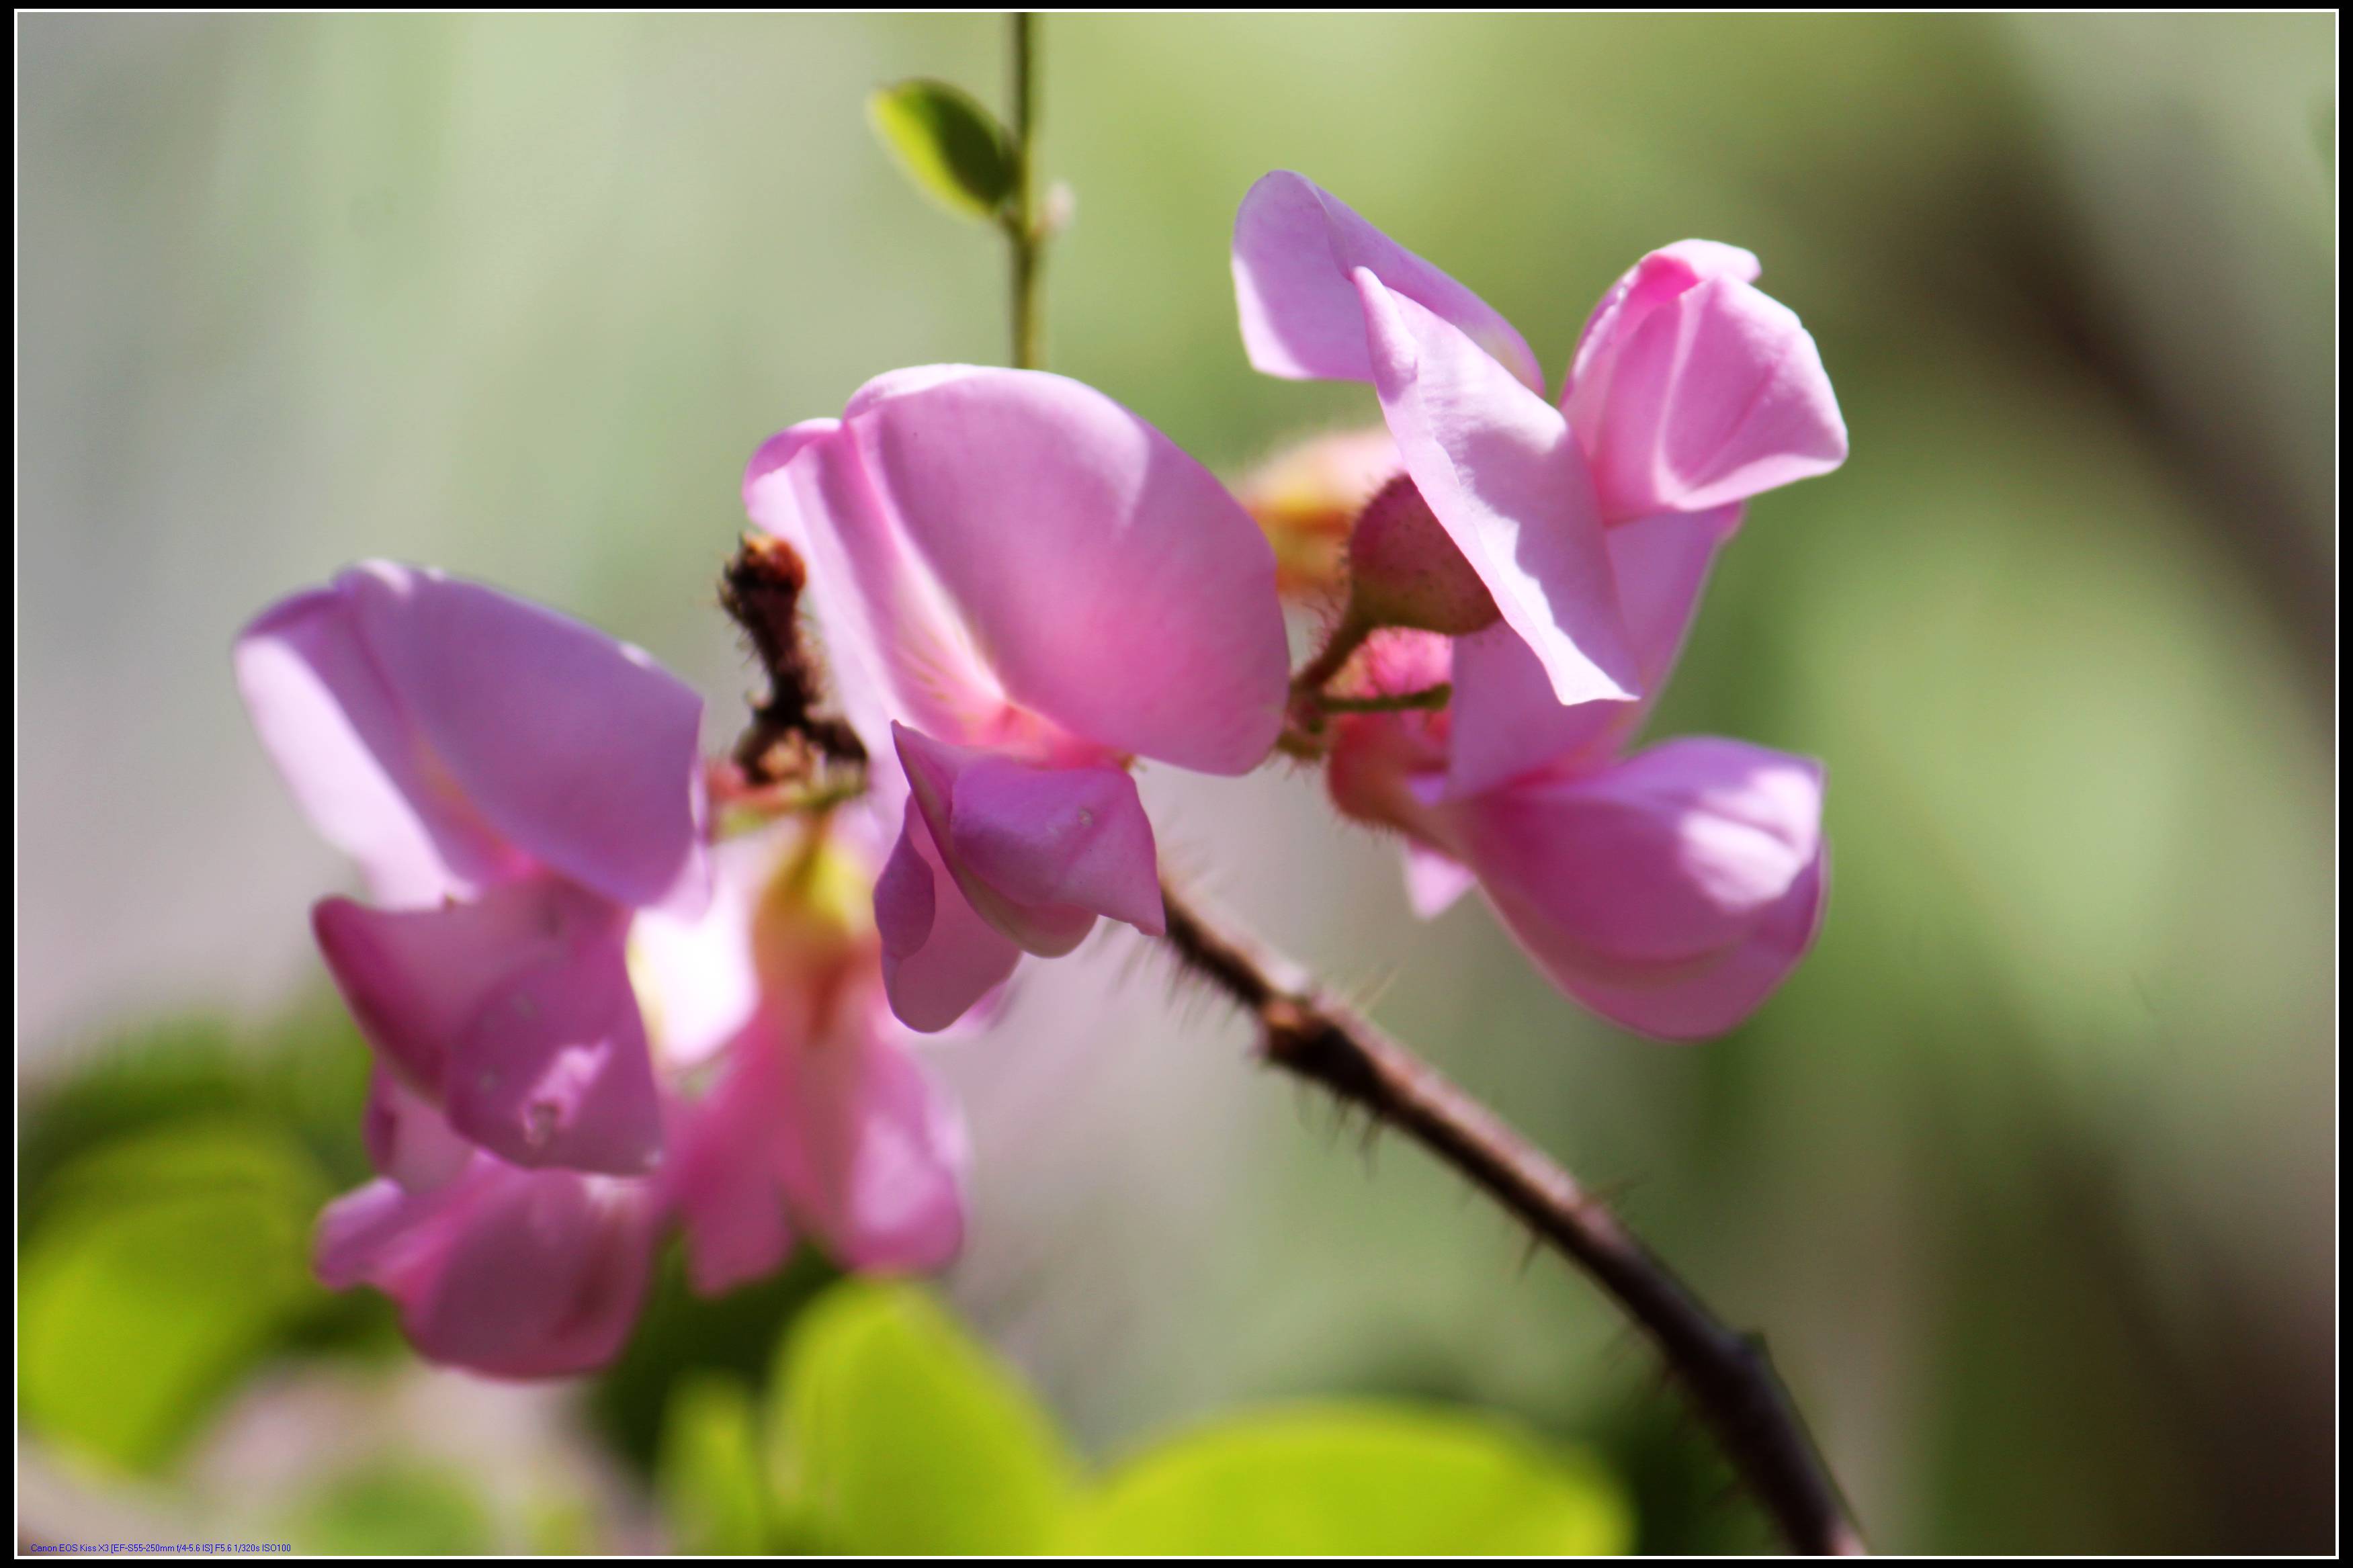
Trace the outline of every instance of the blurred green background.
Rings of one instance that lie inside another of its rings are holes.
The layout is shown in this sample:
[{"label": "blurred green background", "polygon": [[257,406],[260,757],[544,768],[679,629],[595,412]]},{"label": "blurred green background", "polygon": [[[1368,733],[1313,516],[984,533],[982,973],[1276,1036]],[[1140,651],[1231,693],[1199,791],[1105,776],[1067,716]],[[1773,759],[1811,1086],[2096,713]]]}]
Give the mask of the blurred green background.
[{"label": "blurred green background", "polygon": [[[1054,366],[1106,389],[1230,474],[1292,436],[1372,417],[1368,393],[1258,378],[1240,356],[1224,258],[1234,205],[1268,168],[1301,169],[1494,302],[1558,374],[1591,301],[1644,248],[1693,234],[1746,245],[1817,336],[1852,429],[1846,468],[1754,505],[1653,730],[1724,731],[1827,759],[1836,883],[1818,952],[1750,1026],[1708,1047],[1668,1049],[1618,1037],[1543,987],[1473,904],[1418,928],[1385,845],[1338,826],[1303,779],[1146,781],[1167,858],[1334,979],[1604,1189],[1726,1315],[1763,1329],[1876,1546],[1923,1551],[2327,1550],[2334,1514],[2335,19],[2323,16],[2137,18],[1053,17],[1043,25],[1045,163],[1079,198],[1048,273]],[[937,74],[1003,102],[999,17],[333,19],[28,16],[18,26],[19,1488],[26,1539],[195,1539],[296,1518],[296,1542],[650,1544],[670,1538],[644,1481],[683,1366],[756,1376],[812,1269],[700,1310],[670,1290],[619,1372],[593,1389],[515,1389],[421,1370],[395,1350],[379,1301],[326,1297],[301,1264],[318,1195],[355,1179],[363,1052],[322,992],[302,911],[349,872],[305,831],[248,734],[227,677],[228,640],[262,603],[366,554],[428,561],[554,602],[647,646],[725,707],[746,680],[711,593],[752,446],[892,365],[1004,355],[1002,247],[917,200],[868,135],[861,101],[878,81]],[[1116,936],[1033,973],[1002,1027],[942,1053],[976,1124],[976,1239],[944,1289],[1092,1459],[1113,1460],[1174,1427],[1267,1399],[1377,1396],[1472,1405],[1590,1455],[1625,1487],[1646,1550],[1749,1549],[1767,1538],[1601,1300],[1408,1148],[1372,1146],[1246,1063],[1242,1028]]]}]

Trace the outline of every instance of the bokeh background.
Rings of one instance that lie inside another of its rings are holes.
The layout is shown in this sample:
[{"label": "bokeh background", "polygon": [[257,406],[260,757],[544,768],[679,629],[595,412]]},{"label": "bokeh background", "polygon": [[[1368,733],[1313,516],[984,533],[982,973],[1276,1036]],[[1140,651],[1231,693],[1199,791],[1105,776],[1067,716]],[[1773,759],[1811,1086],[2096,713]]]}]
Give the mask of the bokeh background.
[{"label": "bokeh background", "polygon": [[[1302,778],[1148,782],[1166,854],[1599,1184],[1727,1315],[1763,1329],[1876,1545],[1915,1550],[2326,1550],[2335,1495],[2335,20],[2250,16],[2152,18],[1052,17],[1042,26],[1044,164],[1079,200],[1049,271],[1051,355],[1232,474],[1290,437],[1371,417],[1368,393],[1255,377],[1234,331],[1225,246],[1240,194],[1270,167],[1302,169],[1497,304],[1556,372],[1597,294],[1644,248],[1694,234],[1747,245],[1817,336],[1852,430],[1846,468],[1755,504],[1653,729],[1720,731],[1827,759],[1837,879],[1819,950],[1752,1025],[1711,1046],[1668,1049],[1615,1035],[1540,985],[1474,901],[1418,927],[1383,843],[1339,826]],[[432,562],[565,606],[652,649],[723,708],[747,679],[711,593],[751,447],[892,365],[1004,355],[1002,247],[917,200],[869,136],[861,101],[878,81],[936,74],[1002,103],[1001,18],[114,18],[32,16],[18,29],[18,1068],[22,1521],[45,1538],[191,1537],[294,1507],[349,1541],[463,1480],[448,1528],[512,1545],[660,1539],[640,1505],[647,1381],[522,1390],[426,1372],[390,1348],[380,1304],[316,1291],[280,1201],[228,1281],[171,1273],[172,1198],[230,1168],[302,1202],[355,1177],[361,1049],[325,997],[303,910],[348,871],[305,831],[247,730],[227,674],[229,638],[262,603],[369,554]],[[1131,939],[1099,936],[1079,961],[1036,967],[1002,1027],[944,1056],[976,1123],[978,1225],[947,1292],[1095,1456],[1204,1415],[1283,1395],[1380,1393],[1479,1404],[1592,1448],[1625,1479],[1647,1549],[1748,1548],[1767,1539],[1608,1306],[1409,1147],[1361,1137],[1247,1062],[1245,1031]],[[647,1333],[643,1358],[715,1359],[791,1297],[790,1283]],[[72,1221],[142,1205],[153,1237],[92,1260]]]}]

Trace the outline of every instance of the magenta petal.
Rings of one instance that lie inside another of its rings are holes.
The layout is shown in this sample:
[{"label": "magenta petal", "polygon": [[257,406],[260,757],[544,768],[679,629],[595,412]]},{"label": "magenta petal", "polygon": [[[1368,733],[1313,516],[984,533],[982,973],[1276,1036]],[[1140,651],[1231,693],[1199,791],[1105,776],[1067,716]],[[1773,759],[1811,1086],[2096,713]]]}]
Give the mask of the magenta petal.
[{"label": "magenta petal", "polygon": [[987,756],[963,771],[955,782],[951,827],[956,856],[990,885],[1022,905],[1071,905],[1125,921],[1152,935],[1165,934],[1154,837],[1133,778],[1122,768],[1042,768]]},{"label": "magenta petal", "polygon": [[1724,277],[1752,285],[1761,274],[1761,265],[1754,254],[1738,247],[1704,240],[1683,240],[1649,253],[1609,289],[1589,317],[1580,335],[1573,363],[1564,383],[1562,403],[1573,424],[1597,415],[1606,398],[1609,377],[1618,353],[1634,328],[1654,310],[1710,278]]},{"label": "magenta petal", "polygon": [[1644,695],[1635,703],[1603,700],[1563,707],[1530,648],[1502,626],[1457,640],[1454,657],[1448,792],[1458,798],[1480,793],[1527,773],[1553,766],[1588,768],[1608,761],[1639,728],[1667,684],[1716,552],[1739,527],[1740,508],[1733,506],[1698,513],[1668,513],[1611,528],[1606,536],[1614,575]]},{"label": "magenta petal", "polygon": [[[663,1194],[684,1228],[690,1284],[702,1295],[717,1295],[774,1272],[789,1255],[794,1241],[785,1207],[776,1146],[786,1106],[772,1062],[776,1044],[747,1035],[738,1040],[724,1075],[700,1101],[679,1109],[663,1175]],[[769,1027],[765,1021],[750,1026],[755,1031]]]},{"label": "magenta petal", "polygon": [[1602,329],[1609,342],[1580,356],[1580,371],[1564,405],[1589,458],[1604,518],[1613,522],[1666,511],[1715,508],[1836,468],[1848,453],[1845,427],[1816,346],[1793,312],[1734,275],[1705,278],[1629,321]]},{"label": "magenta petal", "polygon": [[662,1151],[659,1106],[647,1039],[619,939],[590,943],[514,975],[480,1016],[452,1063],[444,1098],[451,1125],[495,1153],[519,1165],[563,1167],[617,1174],[641,1174],[653,1167]]},{"label": "magenta petal", "polygon": [[1356,276],[1374,353],[1377,387],[1389,428],[1424,499],[1495,600],[1504,620],[1534,651],[1562,703],[1635,697],[1640,683],[1617,598],[1608,550],[1582,454],[1559,412],[1521,385],[1454,327],[1361,271]]},{"label": "magenta petal", "polygon": [[1369,269],[1389,289],[1452,324],[1539,396],[1545,384],[1537,359],[1511,324],[1470,289],[1396,243],[1343,203],[1300,174],[1279,170],[1260,179],[1246,195],[1237,215],[1230,253],[1243,341],[1252,365],[1263,373],[1290,378],[1372,381],[1376,376],[1351,277],[1357,268]]},{"label": "magenta petal", "polygon": [[369,1283],[394,1298],[410,1342],[426,1359],[496,1376],[527,1378],[573,1375],[603,1366],[619,1353],[635,1321],[649,1279],[658,1215],[646,1185],[562,1172],[525,1172],[480,1156],[466,1175],[427,1194],[409,1194],[389,1180],[374,1183],[332,1203],[321,1217],[316,1252],[319,1276],[333,1289]]},{"label": "magenta petal", "polygon": [[323,837],[357,859],[376,899],[395,907],[425,907],[515,873],[524,864],[448,781],[362,636],[348,595],[328,588],[283,600],[255,619],[238,637],[233,659],[240,689],[259,736],[306,816]]},{"label": "magenta petal", "polygon": [[409,1084],[438,1104],[456,1131],[513,1163],[634,1174],[648,1168],[659,1153],[659,1130],[650,1060],[621,944],[625,913],[591,894],[544,877],[492,889],[478,901],[430,910],[379,911],[343,900],[324,900],[314,911],[314,927],[328,965],[364,1035]]},{"label": "magenta petal", "polygon": [[964,1176],[968,1161],[967,1140],[957,1110],[905,1049],[871,1035],[823,1041],[783,1056],[789,1122],[779,1143],[786,1186],[796,1212],[822,1237],[839,1263],[859,1270],[927,1271],[944,1268],[961,1249],[965,1226]]},{"label": "magenta petal", "polygon": [[475,1148],[455,1131],[431,1102],[379,1065],[373,1072],[364,1122],[364,1137],[375,1169],[412,1193],[428,1191],[456,1178],[469,1168]]},{"label": "magenta petal", "polygon": [[699,697],[638,650],[565,616],[476,584],[376,562],[338,579],[389,687],[459,793],[503,838],[571,879],[629,906],[670,903],[690,913],[708,894],[700,834]]},{"label": "magenta petal", "polygon": [[1027,952],[1050,958],[1074,949],[1094,926],[1096,911],[1074,903],[1030,902],[995,884],[962,855],[955,825],[956,795],[965,772],[992,759],[988,752],[943,742],[903,725],[892,725],[893,739],[909,784],[912,801],[933,848],[964,900],[990,925]]},{"label": "magenta petal", "polygon": [[[1242,773],[1264,760],[1282,724],[1289,660],[1271,549],[1263,534],[1213,475],[1149,424],[1099,392],[1067,378],[1027,371],[902,372],[884,392],[861,392],[845,425],[880,514],[860,526],[894,525],[905,557],[891,569],[899,579],[929,575],[1010,700],[1095,749],[1145,755],[1211,773]],[[1003,737],[971,726],[926,722],[906,692],[924,672],[902,669],[901,714],[929,732],[963,743],[992,744]],[[860,584],[868,598],[908,589]]]},{"label": "magenta petal", "polygon": [[925,1034],[946,1029],[1011,975],[1023,950],[981,918],[957,889],[942,863],[914,800],[905,805],[902,833],[876,885],[875,910],[882,947],[882,974],[892,1010],[908,1027]]},{"label": "magenta petal", "polygon": [[[1820,894],[1821,772],[1817,763],[1736,742],[1702,737],[1667,742],[1595,773],[1529,780],[1482,796],[1461,806],[1471,865],[1514,935],[1556,984],[1631,1027],[1681,1038],[1729,1026],[1763,999],[1810,942]],[[1633,1010],[1626,999],[1638,995],[1653,1003]]]}]

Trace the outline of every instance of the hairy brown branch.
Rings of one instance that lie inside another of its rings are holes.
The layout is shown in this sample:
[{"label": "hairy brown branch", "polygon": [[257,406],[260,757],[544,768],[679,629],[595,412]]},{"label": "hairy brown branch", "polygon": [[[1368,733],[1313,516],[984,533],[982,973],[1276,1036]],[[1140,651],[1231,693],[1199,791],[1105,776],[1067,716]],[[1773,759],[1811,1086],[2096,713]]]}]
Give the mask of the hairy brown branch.
[{"label": "hairy brown branch", "polygon": [[1574,1178],[1490,1110],[1345,1005],[1323,994],[1295,965],[1245,935],[1216,924],[1164,881],[1168,942],[1182,963],[1256,1016],[1265,1059],[1404,1131],[1527,1225],[1586,1271],[1647,1333],[1737,1470],[1796,1551],[1851,1554],[1864,1550],[1809,1435],[1758,1341],[1726,1328],[1607,1207],[1583,1192]]}]

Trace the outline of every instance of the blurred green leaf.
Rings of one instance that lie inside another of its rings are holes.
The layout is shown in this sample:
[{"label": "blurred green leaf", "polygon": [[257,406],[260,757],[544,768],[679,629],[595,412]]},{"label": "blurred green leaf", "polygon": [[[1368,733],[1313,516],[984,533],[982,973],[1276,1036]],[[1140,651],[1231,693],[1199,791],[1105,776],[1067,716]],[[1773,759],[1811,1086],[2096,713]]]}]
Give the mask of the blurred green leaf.
[{"label": "blurred green leaf", "polygon": [[959,88],[936,80],[913,79],[876,89],[869,98],[869,118],[879,139],[917,186],[953,213],[983,219],[993,216],[1015,191],[1016,163],[1009,135],[987,110]]},{"label": "blurred green leaf", "polygon": [[298,1552],[310,1555],[382,1555],[405,1556],[480,1554],[499,1549],[491,1518],[483,1500],[463,1477],[439,1468],[403,1464],[346,1475],[324,1487],[300,1510],[289,1528],[289,1540]]},{"label": "blurred green leaf", "polygon": [[55,1180],[47,1223],[26,1246],[18,1289],[22,1410],[32,1428],[79,1451],[128,1468],[152,1468],[169,1458],[226,1386],[288,1327],[325,1300],[307,1270],[311,1224],[327,1189],[313,1160],[281,1131],[264,1124],[233,1120],[172,1127],[109,1142],[64,1168]]},{"label": "blurred green leaf", "polygon": [[1401,1405],[1363,1405],[1300,1409],[1228,1421],[1156,1448],[1116,1472],[1075,1518],[1066,1545],[1074,1552],[1105,1554],[1606,1554],[1624,1552],[1631,1542],[1631,1521],[1621,1490],[1599,1466],[1574,1452],[1559,1451],[1493,1421]]},{"label": "blurred green leaf", "polygon": [[664,1256],[649,1300],[619,1361],[598,1378],[589,1405],[596,1424],[622,1458],[649,1475],[656,1466],[675,1387],[697,1374],[728,1376],[747,1388],[764,1384],[775,1363],[779,1339],[806,1305],[840,1275],[814,1247],[800,1248],[784,1272],[712,1299],[699,1295],[689,1286],[681,1248],[672,1246]]},{"label": "blurred green leaf", "polygon": [[837,1287],[806,1311],[786,1345],[777,1426],[780,1488],[788,1534],[813,1548],[853,1552],[1020,1553],[1042,1551],[1055,1539],[1072,1491],[1076,1468],[1050,1421],[1014,1374],[963,1332],[923,1289],[905,1283],[858,1279]]},{"label": "blurred green leaf", "polygon": [[659,1459],[657,1488],[676,1550],[695,1554],[754,1554],[767,1550],[765,1481],[762,1469],[755,1408],[750,1394],[736,1380],[705,1373],[682,1379],[672,1393]]}]

